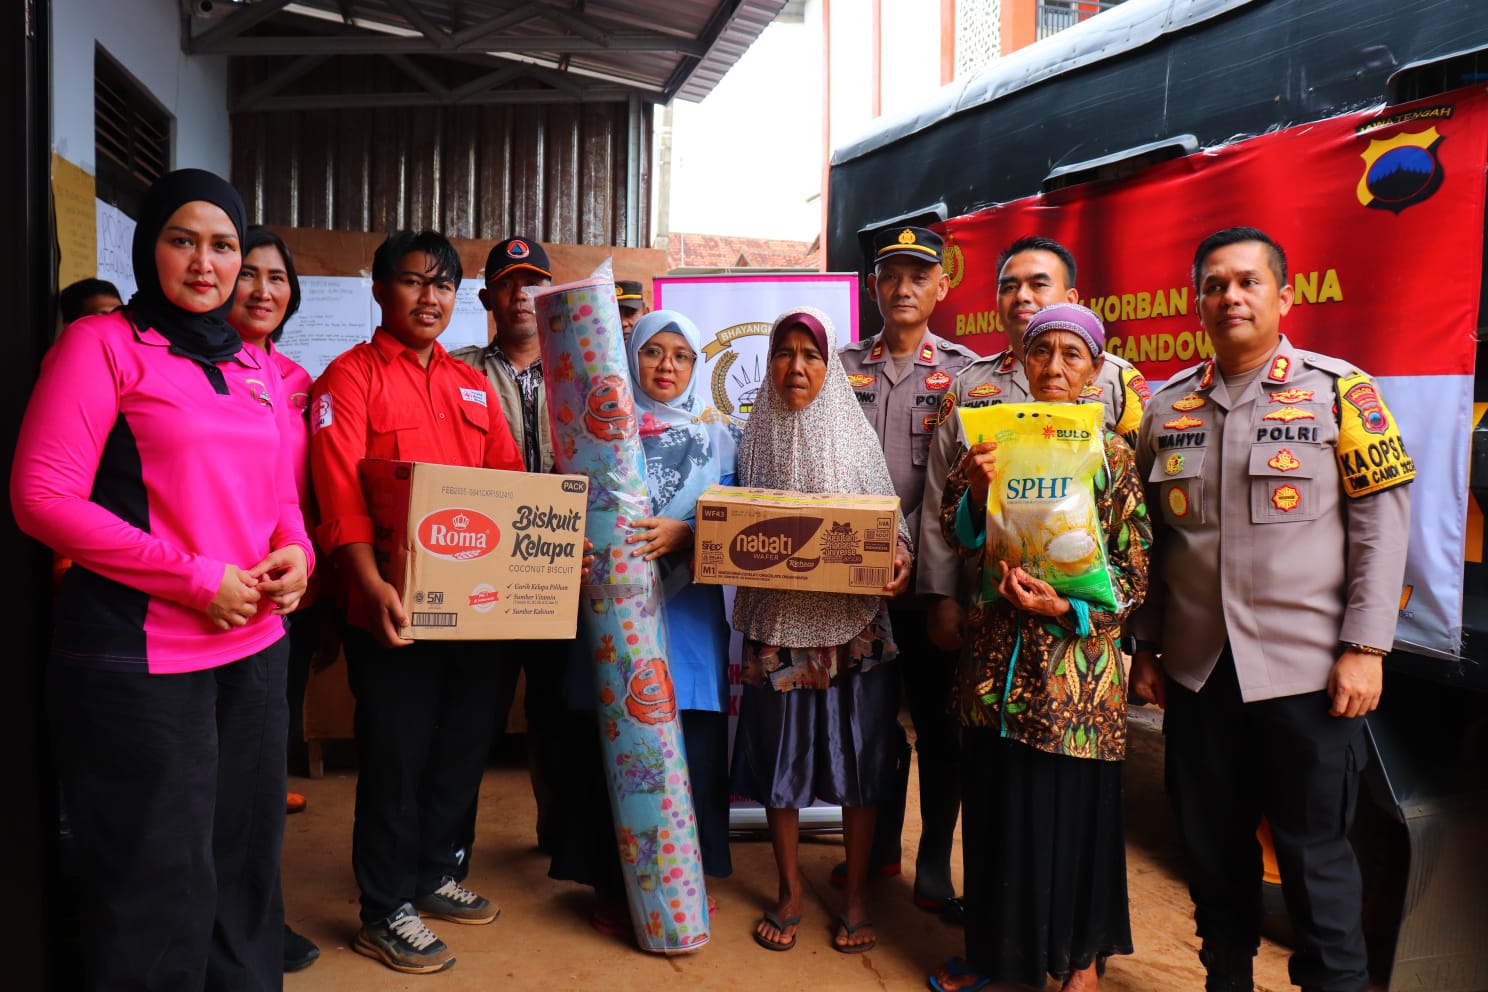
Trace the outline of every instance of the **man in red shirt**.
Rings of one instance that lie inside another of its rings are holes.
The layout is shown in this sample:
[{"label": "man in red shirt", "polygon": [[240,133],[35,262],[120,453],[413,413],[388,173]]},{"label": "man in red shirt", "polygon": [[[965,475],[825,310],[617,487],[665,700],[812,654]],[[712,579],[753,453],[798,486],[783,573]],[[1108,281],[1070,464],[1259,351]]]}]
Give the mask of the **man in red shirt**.
[{"label": "man in red shirt", "polygon": [[524,463],[496,397],[481,374],[449,356],[436,340],[450,321],[463,268],[451,242],[433,230],[391,234],[373,256],[373,293],[383,317],[370,342],[358,345],[334,360],[315,385],[311,404],[313,480],[323,522],[317,531],[323,549],[333,555],[344,581],[347,624],[344,640],[350,685],[356,699],[355,732],[359,768],[351,860],[361,893],[361,928],[353,948],[403,973],[442,971],[455,963],[450,949],[423,924],[420,915],[467,924],[490,923],[500,912],[491,901],[459,885],[463,819],[476,800],[497,716],[499,670],[488,642],[406,641],[397,633],[406,620],[399,594],[380,574],[373,553],[373,527],[357,471],[362,458],[385,458],[522,471]]}]

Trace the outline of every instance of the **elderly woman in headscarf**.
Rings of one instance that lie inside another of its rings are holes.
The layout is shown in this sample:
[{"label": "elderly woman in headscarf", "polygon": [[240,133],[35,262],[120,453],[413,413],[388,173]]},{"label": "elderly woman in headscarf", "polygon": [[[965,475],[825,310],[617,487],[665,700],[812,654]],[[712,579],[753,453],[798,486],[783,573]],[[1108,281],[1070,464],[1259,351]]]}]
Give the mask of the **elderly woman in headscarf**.
[{"label": "elderly woman in headscarf", "polygon": [[[911,561],[908,532],[901,520],[893,578],[880,595],[869,596],[740,587],[735,598],[734,626],[744,634],[743,695],[735,742],[733,773],[735,791],[764,805],[778,871],[778,901],[757,925],[753,937],[762,947],[782,952],[795,946],[803,900],[798,861],[798,811],[818,798],[841,805],[848,868],[845,905],[831,945],[843,953],[864,953],[877,943],[866,900],[868,862],[877,804],[890,795],[897,758],[894,728],[898,706],[897,677],[881,668],[896,657],[884,596],[899,595],[907,585]],[[837,354],[836,331],[828,315],[809,307],[784,313],[772,326],[767,380],[745,428],[738,462],[741,485],[809,493],[896,494],[878,438],[857,404]]]},{"label": "elderly woman in headscarf", "polygon": [[[1000,598],[973,606],[952,703],[963,727],[963,848],[966,957],[951,959],[928,979],[935,992],[962,992],[1013,982],[1043,989],[1048,974],[1058,978],[1066,992],[1092,992],[1110,955],[1132,953],[1126,886],[1122,793],[1127,687],[1119,640],[1122,621],[1145,598],[1151,529],[1133,453],[1119,436],[1104,432],[1104,466],[1093,479],[1093,494],[1118,609],[1110,610],[1060,594],[1014,560],[992,564]],[[1024,332],[1027,378],[1036,401],[1076,404],[1101,367],[1104,332],[1097,314],[1077,304],[1057,303],[1035,313]],[[983,555],[988,492],[998,481],[996,442],[973,444],[947,480],[940,511],[945,539],[965,556]]]},{"label": "elderly woman in headscarf", "polygon": [[[693,524],[698,498],[710,484],[734,482],[737,443],[728,421],[705,403],[696,373],[702,349],[701,333],[690,318],[674,310],[657,310],[640,318],[626,343],[647,473],[652,516],[631,520],[631,556],[657,562],[661,576],[669,651],[668,664],[684,741],[704,870],[708,876],[723,877],[733,872],[728,842],[727,717],[729,629],[725,617],[721,586],[692,584],[689,561],[694,539]],[[567,691],[572,717],[568,763],[576,780],[562,790],[563,813],[550,876],[594,884],[600,903],[590,922],[605,934],[630,930],[595,721],[593,675],[587,654],[577,651],[569,669]]]},{"label": "elderly woman in headscarf", "polygon": [[163,176],[144,196],[132,247],[138,291],[126,309],[69,324],[46,358],[21,428],[11,479],[12,509],[21,528],[75,562],[61,584],[48,672],[49,707],[64,801],[77,839],[85,977],[89,988],[272,988],[282,982],[283,913],[277,884],[286,788],[285,628],[283,618],[302,596],[313,555],[301,514],[292,467],[277,426],[272,371],[227,322],[242,259],[245,208],[236,189],[210,172],[183,170]]}]

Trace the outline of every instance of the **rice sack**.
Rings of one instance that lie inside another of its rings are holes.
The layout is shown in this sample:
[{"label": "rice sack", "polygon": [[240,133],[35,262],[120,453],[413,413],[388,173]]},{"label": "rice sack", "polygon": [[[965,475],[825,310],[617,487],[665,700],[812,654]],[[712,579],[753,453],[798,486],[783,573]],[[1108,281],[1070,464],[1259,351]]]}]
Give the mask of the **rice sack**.
[{"label": "rice sack", "polygon": [[968,445],[996,441],[994,482],[988,491],[981,602],[1000,600],[998,562],[1020,563],[1029,574],[1048,583],[1062,595],[1081,599],[1102,609],[1115,610],[1117,606],[1094,495],[1094,479],[1105,470],[1103,434],[1104,409],[1100,404],[1060,404],[1038,402],[958,409]]}]

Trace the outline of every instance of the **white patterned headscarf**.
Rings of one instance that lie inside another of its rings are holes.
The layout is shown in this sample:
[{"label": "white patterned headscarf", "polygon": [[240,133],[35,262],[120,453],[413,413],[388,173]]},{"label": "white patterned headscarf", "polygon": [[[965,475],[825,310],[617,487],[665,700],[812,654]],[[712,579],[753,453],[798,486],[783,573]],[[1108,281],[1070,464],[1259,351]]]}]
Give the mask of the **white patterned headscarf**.
[{"label": "white patterned headscarf", "polygon": [[[819,394],[802,410],[790,411],[776,394],[773,376],[767,376],[746,424],[739,452],[739,485],[801,492],[896,495],[879,438],[860,410],[838,355],[835,327],[825,312],[802,306],[779,316],[772,326],[767,359],[787,331],[801,327],[813,334],[828,363]],[[845,644],[865,628],[881,606],[882,597],[740,587],[736,594],[733,625],[748,637],[765,644],[788,647],[824,647]],[[900,534],[908,542],[908,529],[901,518]]]}]

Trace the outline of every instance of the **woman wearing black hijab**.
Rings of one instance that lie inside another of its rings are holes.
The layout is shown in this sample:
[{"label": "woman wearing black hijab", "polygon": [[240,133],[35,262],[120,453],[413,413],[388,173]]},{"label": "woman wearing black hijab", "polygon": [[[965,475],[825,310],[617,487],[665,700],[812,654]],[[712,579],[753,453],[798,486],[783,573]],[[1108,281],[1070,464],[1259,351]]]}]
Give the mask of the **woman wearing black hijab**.
[{"label": "woman wearing black hijab", "polygon": [[61,782],[79,853],[84,963],[89,989],[279,989],[283,914],[278,884],[285,792],[285,615],[302,596],[313,557],[274,412],[285,397],[263,361],[226,322],[241,262],[244,207],[235,189],[211,173],[185,169],[164,177],[146,193],[132,248],[138,292],[123,311],[79,320],[68,327],[47,355],[21,429],[11,479],[12,508],[20,528],[74,561],[59,591],[48,675],[49,707]]}]

